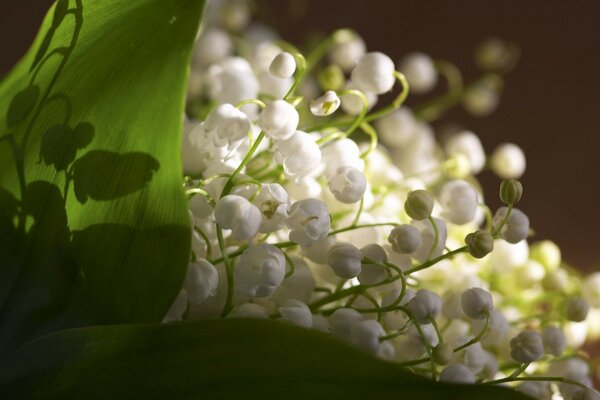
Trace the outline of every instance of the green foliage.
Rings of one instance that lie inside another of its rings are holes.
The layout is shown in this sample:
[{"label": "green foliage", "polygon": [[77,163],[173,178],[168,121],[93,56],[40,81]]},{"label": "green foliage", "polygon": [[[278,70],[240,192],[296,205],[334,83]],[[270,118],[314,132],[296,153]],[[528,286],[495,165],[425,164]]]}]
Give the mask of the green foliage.
[{"label": "green foliage", "polygon": [[61,328],[110,323],[157,322],[162,318],[181,286],[190,252],[190,234],[185,199],[181,190],[180,141],[189,59],[203,7],[203,1],[193,0],[59,0],[48,14],[30,51],[0,84],[0,354],[11,351],[30,339]]},{"label": "green foliage", "polygon": [[274,321],[234,319],[223,319],[170,325],[139,325],[86,328],[52,334],[28,345],[0,367],[0,397],[43,399],[201,399],[407,399],[411,400],[452,399],[523,400],[528,398],[515,391],[493,386],[453,385],[436,383],[410,373],[396,365],[378,360],[327,335]]}]

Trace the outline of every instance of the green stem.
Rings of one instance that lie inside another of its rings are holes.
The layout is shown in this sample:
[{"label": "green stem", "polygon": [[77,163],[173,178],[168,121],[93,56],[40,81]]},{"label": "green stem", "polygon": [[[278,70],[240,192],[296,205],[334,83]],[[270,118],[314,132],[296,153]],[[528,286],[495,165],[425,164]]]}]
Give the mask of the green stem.
[{"label": "green stem", "polygon": [[374,128],[367,122],[363,122],[361,125],[361,129],[369,136],[370,140],[368,148],[360,155],[360,159],[364,159],[377,147],[378,143],[378,139],[377,134]]},{"label": "green stem", "polygon": [[227,283],[227,293],[226,302],[222,311],[221,317],[226,317],[231,310],[233,301],[233,292],[234,288],[233,269],[229,256],[227,255],[225,243],[222,230],[220,226],[216,223],[216,228],[219,247],[223,256],[223,259],[226,271]]},{"label": "green stem", "polygon": [[266,135],[264,131],[261,131],[259,135],[248,152],[245,157],[227,181],[221,193],[221,198],[228,194],[229,194],[235,183],[235,179],[241,172],[241,171],[252,158],[252,157],[258,148],[261,142]]},{"label": "green stem", "polygon": [[431,259],[438,245],[439,237],[439,231],[438,227],[436,223],[431,215],[430,214],[427,218],[431,225],[434,233],[434,239],[428,255],[427,260]]},{"label": "green stem", "polygon": [[425,262],[417,266],[413,267],[409,269],[404,272],[405,275],[409,275],[413,273],[430,267],[438,262],[448,258],[450,258],[460,253],[464,252],[468,250],[468,246],[464,246],[444,254],[434,259]]},{"label": "green stem", "polygon": [[464,344],[453,349],[453,352],[457,352],[466,348],[478,342],[486,335],[488,330],[489,330],[491,317],[489,312],[488,310],[486,317],[485,323],[484,326],[477,336],[472,339]]}]

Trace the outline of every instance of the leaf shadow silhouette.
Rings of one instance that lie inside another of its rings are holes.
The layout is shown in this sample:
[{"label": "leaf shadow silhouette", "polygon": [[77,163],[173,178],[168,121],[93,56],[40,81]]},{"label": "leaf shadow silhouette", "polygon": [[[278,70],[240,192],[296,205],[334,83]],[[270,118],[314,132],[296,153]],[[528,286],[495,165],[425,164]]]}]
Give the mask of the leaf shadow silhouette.
[{"label": "leaf shadow silhouette", "polygon": [[142,189],[151,181],[154,174],[160,167],[158,160],[148,154],[139,152],[133,152],[121,154],[102,150],[92,150],[73,162],[72,173],[76,198],[83,204],[90,198],[97,200],[110,200],[130,194]]}]

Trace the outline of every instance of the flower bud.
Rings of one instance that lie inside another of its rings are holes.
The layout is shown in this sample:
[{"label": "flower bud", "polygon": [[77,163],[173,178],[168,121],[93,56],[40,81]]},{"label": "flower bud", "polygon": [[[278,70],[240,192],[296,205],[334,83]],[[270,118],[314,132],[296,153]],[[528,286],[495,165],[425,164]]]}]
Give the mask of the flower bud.
[{"label": "flower bud", "polygon": [[320,97],[310,102],[310,109],[312,114],[316,116],[327,116],[332,114],[340,107],[341,101],[335,91],[329,90]]},{"label": "flower bud", "polygon": [[433,200],[431,196],[426,191],[422,190],[416,190],[409,193],[404,205],[405,211],[409,217],[415,220],[422,220],[426,219],[430,216],[433,209]]},{"label": "flower bud", "polygon": [[476,319],[485,319],[493,308],[493,300],[491,294],[480,288],[472,288],[463,292],[461,296],[461,304],[464,313],[471,318]]},{"label": "flower bud", "polygon": [[391,90],[394,84],[395,80],[394,74],[395,68],[393,61],[386,55],[380,52],[372,52],[364,55],[359,59],[357,65],[353,70],[351,75],[352,81],[358,85],[362,90],[378,94],[382,94]]},{"label": "flower bud", "polygon": [[281,78],[287,78],[291,77],[294,73],[296,69],[296,62],[293,55],[287,52],[281,52],[273,59],[270,65],[269,69],[272,74],[276,77]]},{"label": "flower bud", "polygon": [[286,226],[291,230],[289,236],[290,240],[303,246],[308,246],[325,238],[329,232],[331,224],[330,217],[328,213],[327,206],[320,200],[310,198],[295,202],[290,208],[288,217],[286,220]]},{"label": "flower bud", "polygon": [[328,263],[333,269],[337,276],[348,279],[358,276],[361,271],[362,265],[362,255],[359,249],[351,244],[347,243],[337,243],[329,248],[327,259]]},{"label": "flower bud", "polygon": [[348,308],[339,308],[330,317],[329,322],[332,335],[348,342],[352,342],[352,337],[351,333],[352,327],[355,323],[364,320],[363,316],[356,310]]},{"label": "flower bud", "polygon": [[421,232],[415,227],[411,225],[405,224],[393,228],[388,237],[388,241],[392,246],[393,250],[399,253],[406,254],[410,254],[416,251],[421,244],[422,240]]},{"label": "flower bud", "polygon": [[437,346],[433,348],[432,356],[436,364],[441,365],[447,365],[451,360],[453,353],[453,349],[451,345],[445,342],[441,342]]},{"label": "flower bud", "polygon": [[183,287],[186,291],[190,302],[197,304],[204,302],[209,297],[215,295],[218,285],[219,278],[217,270],[211,263],[204,259],[199,259],[189,265]]},{"label": "flower bud", "polygon": [[476,380],[475,376],[468,368],[461,364],[452,364],[444,369],[440,374],[439,380],[442,382],[458,384],[474,384]]},{"label": "flower bud", "polygon": [[412,314],[416,322],[420,324],[427,324],[431,323],[430,319],[434,318],[439,314],[442,305],[441,300],[437,294],[425,289],[420,289],[412,299],[408,302],[407,307]]},{"label": "flower bud", "polygon": [[566,312],[566,318],[571,321],[577,322],[581,322],[585,320],[587,316],[589,309],[589,303],[584,299],[580,297],[567,300],[565,312]]},{"label": "flower bud", "polygon": [[581,388],[576,390],[573,394],[571,398],[571,400],[600,400],[600,393],[597,391],[591,388]]},{"label": "flower bud", "polygon": [[501,182],[499,194],[501,201],[505,204],[509,205],[513,205],[517,204],[520,200],[522,196],[523,190],[522,184],[518,180],[512,179],[508,179]]},{"label": "flower bud", "polygon": [[566,340],[565,336],[563,332],[559,327],[553,326],[548,326],[543,330],[542,335],[542,339],[544,348],[546,352],[558,357],[564,352],[566,345]]},{"label": "flower bud", "polygon": [[363,321],[359,321],[353,324],[351,331],[352,343],[356,346],[372,354],[376,354],[378,351],[381,344],[379,339],[385,335],[385,332],[380,323],[374,320],[365,320]]},{"label": "flower bud", "polygon": [[494,151],[491,156],[490,162],[491,168],[495,174],[504,179],[517,179],[521,177],[525,171],[526,163],[525,155],[520,147],[512,143],[505,143],[498,146]]},{"label": "flower bud", "polygon": [[269,315],[264,307],[258,304],[252,303],[245,303],[234,308],[230,314],[232,318],[247,318],[268,319]]},{"label": "flower bud", "polygon": [[493,237],[490,233],[486,231],[479,230],[468,234],[465,238],[465,243],[467,244],[469,253],[472,256],[476,258],[482,258],[493,251],[494,245],[494,241]]},{"label": "flower bud", "polygon": [[[500,231],[500,236],[509,243],[515,244],[528,237],[530,224],[528,217],[521,211],[519,209],[513,208],[508,219]],[[503,207],[498,209],[493,219],[493,226],[495,227],[499,225],[506,215],[508,211],[508,207]]]},{"label": "flower bud", "polygon": [[301,301],[294,299],[288,299],[279,309],[279,313],[281,314],[282,318],[294,324],[302,327],[309,328],[312,326],[312,314],[309,308],[306,304]]},{"label": "flower bud", "polygon": [[[369,263],[368,262],[363,264],[358,279],[361,284],[369,285],[379,283],[386,279],[387,271],[380,265]],[[373,261],[383,265],[387,260],[387,255],[383,247],[378,244],[373,243],[365,246],[360,249],[362,257]]]},{"label": "flower bud", "polygon": [[261,221],[261,214],[259,209],[242,196],[234,195],[226,195],[217,201],[214,212],[216,222],[223,228],[232,230],[232,237],[237,240],[249,240],[257,234]]},{"label": "flower bud", "polygon": [[526,381],[517,386],[516,390],[529,396],[535,399],[543,400],[551,398],[552,394],[550,387],[549,382],[537,381]]},{"label": "flower bud", "polygon": [[426,93],[434,87],[437,81],[437,72],[432,59],[427,55],[423,53],[412,53],[408,55],[401,61],[399,69],[406,77],[409,83],[411,91],[418,94],[421,93]]},{"label": "flower bud", "polygon": [[258,125],[271,139],[278,140],[285,140],[291,137],[297,129],[299,121],[299,115],[296,109],[291,104],[284,100],[276,100],[266,105],[260,114],[258,120]]},{"label": "flower bud", "polygon": [[349,204],[357,202],[361,200],[365,192],[367,185],[367,180],[362,172],[353,167],[347,166],[343,166],[338,168],[335,175],[330,178],[328,185],[330,190],[338,201]]},{"label": "flower bud", "polygon": [[515,337],[510,340],[511,356],[515,361],[523,363],[530,363],[540,358],[543,354],[544,349],[543,346],[542,337],[537,332],[529,331],[522,331]]},{"label": "flower bud", "polygon": [[282,252],[277,247],[264,243],[263,244],[252,246],[245,250],[240,257],[234,271],[235,277],[235,287],[237,291],[251,297],[265,297],[274,293],[282,282],[284,278],[286,269],[286,261]]},{"label": "flower bud", "polygon": [[344,74],[342,70],[338,65],[333,64],[321,70],[318,74],[317,78],[320,85],[323,90],[332,91],[340,90],[344,86],[345,82],[345,78]]}]

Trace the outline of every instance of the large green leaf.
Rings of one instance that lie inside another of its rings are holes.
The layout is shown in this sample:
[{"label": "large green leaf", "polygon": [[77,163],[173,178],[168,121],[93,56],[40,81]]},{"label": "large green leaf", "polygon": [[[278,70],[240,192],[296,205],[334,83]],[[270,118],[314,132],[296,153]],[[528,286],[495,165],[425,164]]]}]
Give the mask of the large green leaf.
[{"label": "large green leaf", "polygon": [[189,256],[190,238],[185,199],[180,189],[180,137],[189,59],[203,7],[204,0],[59,0],[46,17],[38,36],[29,52],[0,85],[0,355],[29,339],[61,328],[97,324],[159,321],[178,292]]},{"label": "large green leaf", "polygon": [[274,321],[237,319],[208,321],[170,325],[135,325],[77,329],[53,334],[29,344],[0,367],[0,397],[26,399],[193,399],[397,399],[421,400],[442,399],[524,400],[528,398],[515,391],[500,387],[453,385],[436,383],[417,376],[396,365],[380,361],[327,335]]}]

